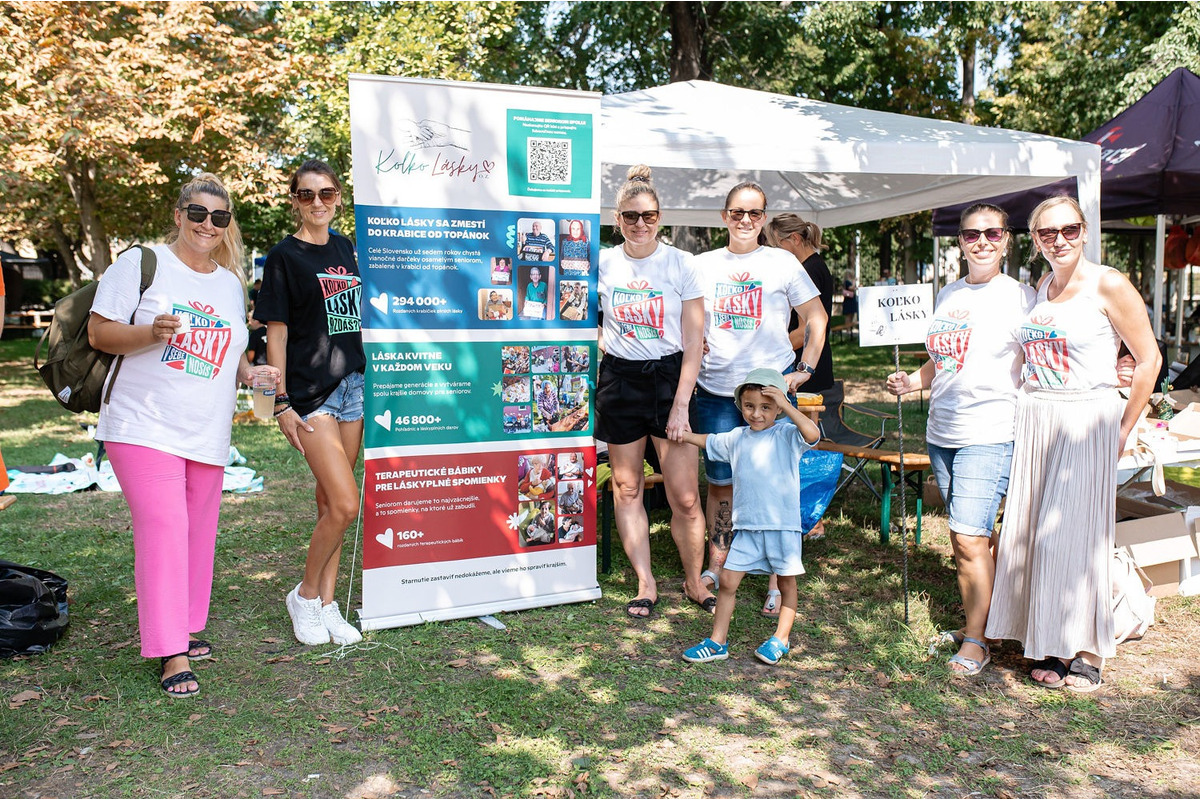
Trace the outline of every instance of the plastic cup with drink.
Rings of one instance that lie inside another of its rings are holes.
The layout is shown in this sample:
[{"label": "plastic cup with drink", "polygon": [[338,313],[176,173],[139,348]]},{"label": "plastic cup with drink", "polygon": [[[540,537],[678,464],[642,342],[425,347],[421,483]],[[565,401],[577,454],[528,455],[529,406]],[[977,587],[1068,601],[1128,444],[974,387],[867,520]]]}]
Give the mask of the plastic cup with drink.
[{"label": "plastic cup with drink", "polygon": [[276,391],[276,378],[268,373],[256,372],[252,378],[253,398],[253,413],[256,418],[267,420],[273,419],[274,414],[274,406]]}]

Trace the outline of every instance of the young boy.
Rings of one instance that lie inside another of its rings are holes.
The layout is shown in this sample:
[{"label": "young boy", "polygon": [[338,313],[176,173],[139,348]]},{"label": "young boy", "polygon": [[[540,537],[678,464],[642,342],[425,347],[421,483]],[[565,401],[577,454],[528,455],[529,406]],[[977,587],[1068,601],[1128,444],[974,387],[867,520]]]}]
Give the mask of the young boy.
[{"label": "young boy", "polygon": [[[735,390],[734,398],[748,427],[740,427],[726,433],[708,434],[684,433],[685,441],[706,449],[710,459],[730,462],[733,475],[733,499],[732,520],[735,536],[721,574],[712,636],[684,652],[682,658],[692,662],[706,662],[728,658],[728,630],[734,608],[736,590],[745,574],[778,574],[782,605],[775,633],[754,652],[758,659],[773,666],[790,651],[789,638],[797,607],[797,575],[805,573],[802,565],[799,466],[801,454],[818,443],[821,436],[816,424],[787,401],[785,379],[776,369],[761,368],[752,370]],[[775,423],[780,414],[786,415],[793,424]]]}]

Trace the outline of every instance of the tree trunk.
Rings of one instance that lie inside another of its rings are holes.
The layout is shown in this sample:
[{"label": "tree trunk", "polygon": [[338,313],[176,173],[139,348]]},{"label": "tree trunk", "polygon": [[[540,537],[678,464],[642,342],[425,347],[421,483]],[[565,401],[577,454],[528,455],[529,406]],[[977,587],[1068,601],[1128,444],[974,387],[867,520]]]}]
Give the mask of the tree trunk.
[{"label": "tree trunk", "polygon": [[975,112],[975,91],[976,41],[973,35],[968,35],[961,58],[962,72],[962,95],[961,100],[963,123],[974,124],[978,121]]},{"label": "tree trunk", "polygon": [[916,234],[914,225],[911,218],[907,217],[901,220],[901,238],[903,265],[903,283],[908,284],[913,284],[917,282],[915,250],[915,242]]},{"label": "tree trunk", "polygon": [[72,288],[78,288],[82,282],[82,277],[79,264],[75,254],[75,249],[59,221],[55,220],[51,225],[51,232],[55,247],[68,271],[68,275]]},{"label": "tree trunk", "polygon": [[892,267],[892,240],[891,233],[881,227],[880,230],[880,239],[878,255],[879,259],[879,274],[881,277],[885,269],[890,273],[894,274]]},{"label": "tree trunk", "polygon": [[[670,83],[697,79],[712,80],[711,57],[707,39],[708,23],[722,11],[723,2],[665,2],[662,7],[668,18],[671,38],[670,67]],[[711,249],[711,233],[708,228],[677,226],[672,229],[673,245],[686,252],[698,254]]]},{"label": "tree trunk", "polygon": [[97,279],[111,262],[111,254],[104,225],[100,218],[98,206],[95,195],[95,180],[97,165],[95,161],[87,158],[78,159],[72,149],[68,149],[63,169],[63,173],[80,215],[81,225],[90,255],[89,267]]}]

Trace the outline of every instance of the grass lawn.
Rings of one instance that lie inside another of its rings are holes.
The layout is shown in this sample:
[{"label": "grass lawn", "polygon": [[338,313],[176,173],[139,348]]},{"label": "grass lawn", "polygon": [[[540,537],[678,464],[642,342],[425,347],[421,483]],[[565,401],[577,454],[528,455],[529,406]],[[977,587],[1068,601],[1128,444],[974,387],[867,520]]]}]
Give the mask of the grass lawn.
[{"label": "grass lawn", "polygon": [[[139,657],[128,512],[120,495],[86,492],[57,496],[25,495],[0,515],[0,557],[56,571],[71,582],[71,626],[49,654],[0,662],[0,796],[158,797],[207,796],[859,797],[1200,796],[1200,679],[1195,666],[1200,614],[1188,598],[1161,599],[1158,623],[1142,641],[1125,644],[1104,675],[1109,687],[1090,696],[1030,686],[1018,647],[1008,642],[977,679],[955,679],[926,646],[934,631],[961,623],[955,578],[941,512],[927,511],[923,544],[910,550],[909,624],[904,624],[900,536],[880,546],[876,505],[863,489],[836,498],[827,519],[827,538],[808,547],[792,654],[772,669],[751,656],[773,626],[759,617],[766,581],[746,580],[733,623],[730,660],[706,665],[685,665],[678,653],[708,634],[712,620],[678,593],[683,574],[660,511],[651,545],[662,600],[650,621],[630,621],[623,609],[637,587],[619,546],[600,601],[503,614],[504,632],[472,619],[369,633],[360,648],[306,647],[294,642],[282,599],[299,578],[313,511],[309,470],[271,424],[235,425],[234,444],[266,478],[265,493],[224,496],[209,637],[217,657],[194,664],[203,692],[195,699],[170,700],[158,688],[158,666]],[[95,449],[75,416],[59,410],[31,368],[31,342],[0,342],[0,446],[9,465],[46,463],[56,452],[77,456]],[[885,409],[896,407],[878,392],[891,351],[836,344],[834,365],[852,388]],[[905,402],[906,446],[921,451],[924,419],[917,398]],[[344,549],[344,576],[352,573],[354,546]]]}]

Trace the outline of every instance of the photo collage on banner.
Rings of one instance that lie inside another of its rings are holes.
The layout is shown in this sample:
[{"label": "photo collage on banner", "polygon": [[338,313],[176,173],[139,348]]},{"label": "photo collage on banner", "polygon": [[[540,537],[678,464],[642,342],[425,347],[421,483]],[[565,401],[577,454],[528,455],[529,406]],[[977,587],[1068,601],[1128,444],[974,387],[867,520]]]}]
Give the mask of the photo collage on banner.
[{"label": "photo collage on banner", "polygon": [[595,599],[600,593],[596,578],[596,507],[593,396],[596,375],[599,164],[592,149],[600,98],[589,93],[352,75],[350,89],[358,255],[364,283],[363,332],[367,357],[362,626],[367,630]]}]

